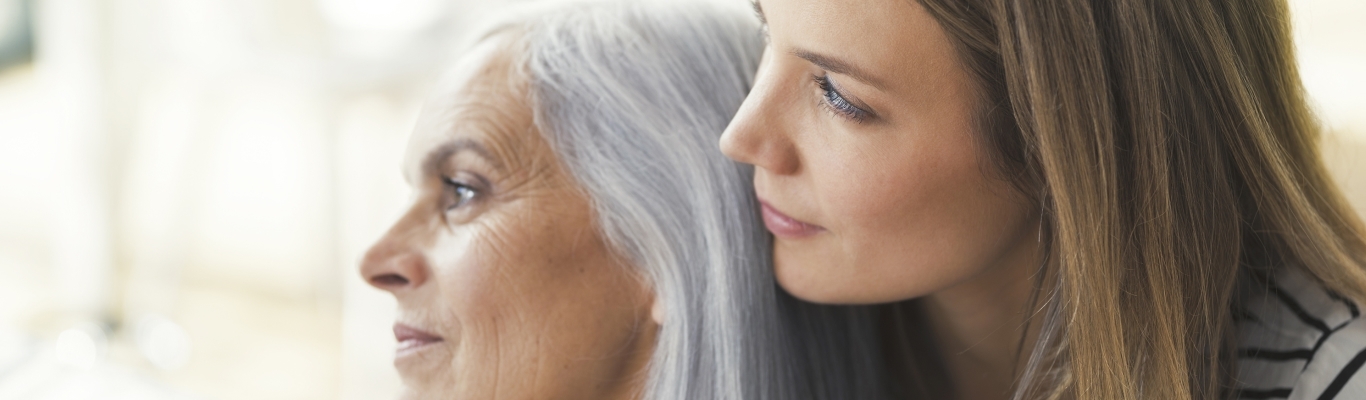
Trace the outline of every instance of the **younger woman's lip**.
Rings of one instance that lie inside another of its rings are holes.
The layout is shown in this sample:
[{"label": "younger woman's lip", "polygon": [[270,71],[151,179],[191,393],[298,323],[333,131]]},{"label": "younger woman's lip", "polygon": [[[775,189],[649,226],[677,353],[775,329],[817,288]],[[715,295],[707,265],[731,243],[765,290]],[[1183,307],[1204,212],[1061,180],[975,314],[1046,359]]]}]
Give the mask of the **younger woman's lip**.
[{"label": "younger woman's lip", "polygon": [[393,331],[398,344],[396,352],[396,356],[401,357],[406,354],[414,352],[423,347],[432,344],[442,342],[443,338],[434,334],[400,323],[396,323],[393,327]]},{"label": "younger woman's lip", "polygon": [[762,215],[766,228],[776,236],[783,238],[801,238],[810,236],[825,231],[822,227],[795,219],[784,214],[764,201],[761,201],[762,211]]}]

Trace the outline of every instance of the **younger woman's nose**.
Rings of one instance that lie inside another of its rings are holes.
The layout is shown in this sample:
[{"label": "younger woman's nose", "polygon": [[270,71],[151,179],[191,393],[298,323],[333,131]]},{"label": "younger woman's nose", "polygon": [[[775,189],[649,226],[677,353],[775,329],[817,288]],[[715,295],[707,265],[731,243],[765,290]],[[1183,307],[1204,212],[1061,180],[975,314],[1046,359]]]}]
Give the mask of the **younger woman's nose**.
[{"label": "younger woman's nose", "polygon": [[430,271],[423,253],[408,245],[385,237],[368,250],[361,263],[361,275],[372,286],[396,294],[400,291],[420,287],[428,278]]},{"label": "younger woman's nose", "polygon": [[720,139],[720,148],[725,155],[736,161],[753,165],[770,173],[781,175],[795,174],[799,169],[800,164],[794,147],[782,130],[787,126],[777,111],[784,105],[775,90],[780,89],[765,80],[761,76]]}]

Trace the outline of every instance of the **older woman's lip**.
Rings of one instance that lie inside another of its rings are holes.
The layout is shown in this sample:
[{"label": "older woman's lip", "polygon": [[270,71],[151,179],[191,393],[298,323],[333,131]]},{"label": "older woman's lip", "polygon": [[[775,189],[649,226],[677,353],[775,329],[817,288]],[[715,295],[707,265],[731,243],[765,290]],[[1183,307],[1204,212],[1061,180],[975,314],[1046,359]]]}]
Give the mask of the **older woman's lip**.
[{"label": "older woman's lip", "polygon": [[786,215],[776,209],[766,202],[761,200],[762,211],[762,215],[766,228],[776,236],[783,238],[789,238],[793,239],[807,237],[825,231],[823,227],[801,221]]},{"label": "older woman's lip", "polygon": [[443,338],[434,334],[400,323],[396,323],[393,327],[393,331],[398,344],[397,351],[398,355],[414,351],[421,347],[435,343],[442,342]]}]

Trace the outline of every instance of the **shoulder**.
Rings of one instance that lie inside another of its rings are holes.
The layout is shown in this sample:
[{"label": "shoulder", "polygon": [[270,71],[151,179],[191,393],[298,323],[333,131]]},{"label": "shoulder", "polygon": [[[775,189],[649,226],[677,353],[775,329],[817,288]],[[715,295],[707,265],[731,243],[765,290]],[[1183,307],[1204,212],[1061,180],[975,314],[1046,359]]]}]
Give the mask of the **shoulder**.
[{"label": "shoulder", "polygon": [[1238,350],[1239,366],[1238,387],[1241,399],[1366,399],[1366,318],[1362,318],[1358,304],[1327,290],[1304,272],[1289,268],[1264,279],[1252,280],[1241,286],[1240,304],[1234,311],[1240,334]]}]

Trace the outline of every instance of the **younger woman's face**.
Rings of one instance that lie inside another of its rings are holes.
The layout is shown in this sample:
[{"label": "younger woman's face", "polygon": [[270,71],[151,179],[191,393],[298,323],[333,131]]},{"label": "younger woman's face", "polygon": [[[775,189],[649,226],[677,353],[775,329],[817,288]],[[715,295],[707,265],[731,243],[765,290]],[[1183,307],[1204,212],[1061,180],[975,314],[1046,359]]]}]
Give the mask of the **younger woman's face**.
[{"label": "younger woman's face", "polygon": [[933,17],[914,0],[758,0],[755,5],[766,20],[769,42],[754,88],[720,142],[722,149],[730,158],[757,166],[754,182],[766,224],[775,236],[776,277],[789,292],[807,300],[832,303],[866,303],[902,300],[938,292],[977,277],[998,265],[1028,262],[1037,252],[1038,214],[1010,183],[995,177],[973,121],[977,103],[974,81],[957,58],[956,49]]}]

